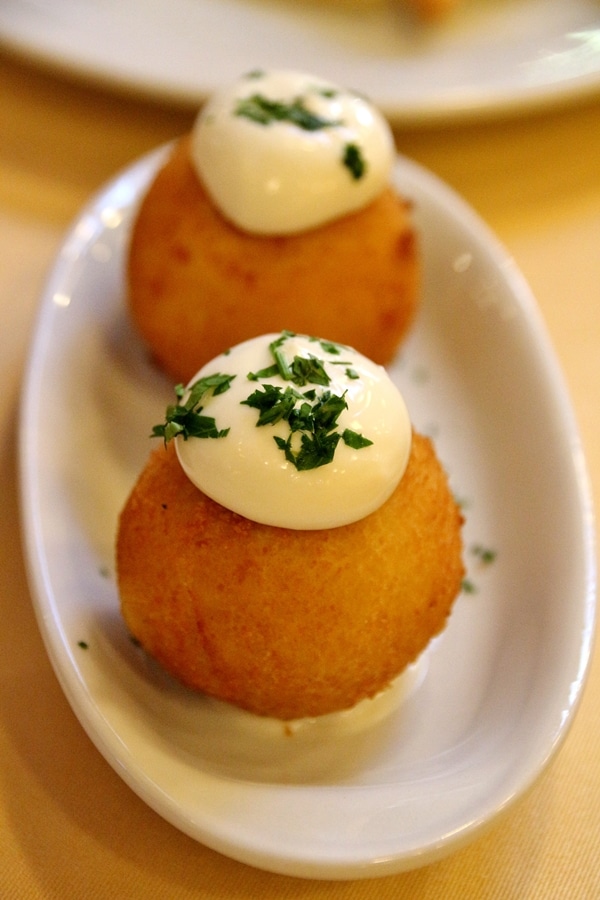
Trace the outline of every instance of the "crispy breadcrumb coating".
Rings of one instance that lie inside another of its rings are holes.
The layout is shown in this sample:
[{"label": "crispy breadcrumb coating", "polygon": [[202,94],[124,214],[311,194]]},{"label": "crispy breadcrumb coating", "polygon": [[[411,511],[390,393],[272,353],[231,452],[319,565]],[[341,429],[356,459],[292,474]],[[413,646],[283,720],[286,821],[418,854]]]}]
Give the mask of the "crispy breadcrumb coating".
[{"label": "crispy breadcrumb coating", "polygon": [[117,544],[117,570],[123,617],[131,633],[168,672],[188,686],[257,713],[287,720],[345,709],[383,689],[419,655],[433,637],[444,628],[463,578],[460,512],[430,441],[415,433],[408,468],[392,497],[373,514],[355,523],[330,530],[298,531],[256,524],[224,508],[201,493],[183,473],[173,447],[155,449],[121,513]]},{"label": "crispy breadcrumb coating", "polygon": [[419,295],[420,264],[409,204],[389,189],[363,210],[297,235],[268,237],[248,234],[228,223],[210,201],[190,160],[189,137],[180,141],[148,190],[134,224],[128,262],[128,303],[133,320],[160,367],[178,381],[187,382],[204,364],[227,348],[257,335],[289,329],[304,334],[327,334],[329,339],[350,345],[382,365],[390,362],[414,317]]}]

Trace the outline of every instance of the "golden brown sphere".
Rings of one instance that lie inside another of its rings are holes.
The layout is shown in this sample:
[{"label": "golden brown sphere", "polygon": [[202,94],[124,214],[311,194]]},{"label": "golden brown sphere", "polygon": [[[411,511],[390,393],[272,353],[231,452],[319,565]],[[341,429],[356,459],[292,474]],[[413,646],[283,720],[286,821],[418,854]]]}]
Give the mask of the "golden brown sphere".
[{"label": "golden brown sphere", "polygon": [[123,616],[132,634],[167,671],[188,686],[251,711],[287,720],[345,709],[383,689],[418,656],[432,638],[443,629],[462,581],[461,515],[430,441],[415,433],[408,468],[391,498],[377,511],[354,524],[322,531],[298,531],[256,524],[220,506],[195,488],[182,471],[173,447],[155,449],[121,513],[117,545],[117,569]]},{"label": "golden brown sphere", "polygon": [[133,228],[128,265],[128,299],[131,316],[159,365],[178,381],[187,382],[204,364],[228,347],[261,334],[288,330],[309,334],[326,334],[331,340],[350,345],[382,365],[390,362],[414,317],[419,291],[419,260],[409,204],[388,188],[363,210],[294,236],[268,237],[247,234],[227,222],[210,201],[190,161],[189,138],[182,139],[157,175],[144,198]]}]

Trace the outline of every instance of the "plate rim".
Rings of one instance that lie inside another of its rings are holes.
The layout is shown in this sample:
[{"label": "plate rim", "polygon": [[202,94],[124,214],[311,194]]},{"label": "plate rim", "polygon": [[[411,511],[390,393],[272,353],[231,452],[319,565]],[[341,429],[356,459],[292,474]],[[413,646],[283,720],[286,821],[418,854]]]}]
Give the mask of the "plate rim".
[{"label": "plate rim", "polygon": [[[132,756],[117,744],[117,736],[98,729],[99,712],[93,705],[82,709],[79,693],[88,690],[84,680],[75,687],[64,671],[64,661],[59,658],[46,603],[40,602],[40,596],[53,594],[41,549],[35,487],[27,476],[31,471],[27,437],[34,412],[35,383],[44,367],[41,348],[49,336],[43,332],[45,319],[55,313],[49,299],[56,284],[60,284],[71,263],[63,251],[75,238],[79,222],[94,211],[116,184],[131,177],[131,173],[157,165],[169,145],[151,152],[121,171],[95,194],[77,217],[66,234],[43,291],[23,384],[21,416],[19,426],[19,468],[23,539],[27,572],[37,619],[50,661],[72,709],[96,747],[129,786],[156,812],[180,830],[218,851],[246,863],[279,873],[311,878],[342,879],[369,878],[394,873],[442,858],[471,840],[522,796],[555,756],[567,736],[580,703],[589,671],[593,648],[596,611],[595,523],[591,490],[579,432],[564,380],[544,327],[539,309],[523,277],[497,238],[468,204],[440,179],[413,161],[401,157],[402,167],[462,214],[468,227],[475,227],[485,236],[487,251],[505,266],[504,277],[513,283],[528,325],[530,339],[534,329],[547,369],[553,380],[553,390],[566,418],[578,492],[577,503],[582,520],[582,533],[585,537],[582,549],[585,565],[586,600],[581,602],[581,614],[586,623],[579,654],[579,686],[565,720],[535,771],[529,771],[491,816],[466,824],[463,829],[427,848],[424,861],[415,862],[415,855],[378,858],[351,862],[342,855],[317,860],[305,858],[291,852],[274,859],[272,853],[262,852],[251,841],[245,845],[201,828],[198,823],[182,821],[173,809],[158,802],[151,785],[145,781]],[[74,665],[73,671],[81,681],[80,671]]]},{"label": "plate rim", "polygon": [[[373,101],[394,126],[415,127],[500,119],[571,105],[597,96],[600,91],[600,67],[560,77],[547,77],[529,81],[524,79],[517,89],[505,78],[484,89],[479,88],[474,80],[463,86],[456,85],[439,93],[432,88],[413,99],[406,95],[392,101],[384,94],[378,96],[370,89]],[[110,69],[110,63],[92,61],[75,45],[69,54],[50,37],[35,37],[35,29],[0,24],[0,45],[6,53],[53,74],[78,82],[89,83],[118,94],[186,109],[197,109],[218,86],[206,75],[194,83],[190,77],[181,78],[172,74],[159,77],[149,71],[139,74],[126,64]],[[403,57],[395,73],[400,78],[410,73]],[[366,71],[362,56],[354,61]],[[335,72],[329,72],[327,77],[336,82]],[[239,69],[234,66],[230,77],[235,77]],[[205,5],[209,0],[196,0]]]}]

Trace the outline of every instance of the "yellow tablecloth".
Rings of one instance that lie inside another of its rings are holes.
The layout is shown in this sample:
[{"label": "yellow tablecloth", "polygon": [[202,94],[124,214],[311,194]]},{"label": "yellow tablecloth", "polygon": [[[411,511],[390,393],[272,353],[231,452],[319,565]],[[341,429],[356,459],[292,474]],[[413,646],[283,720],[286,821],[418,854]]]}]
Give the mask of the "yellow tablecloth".
[{"label": "yellow tablecloth", "polygon": [[[194,842],[163,821],[137,798],[92,746],[59,688],[38,633],[26,582],[19,538],[15,451],[20,382],[40,289],[65,229],[92,192],[140,154],[188,129],[194,115],[73,85],[0,56],[0,866],[0,895],[4,898],[145,898],[228,900],[342,898],[356,900],[476,898],[564,898],[584,900],[600,897],[600,668],[595,662],[578,716],[558,757],[526,797],[478,841],[443,861],[420,870],[373,881],[313,882],[265,873],[223,857]],[[508,247],[536,295],[562,365],[579,420],[598,506],[600,479],[600,101],[501,122],[399,131],[398,148],[444,178],[472,204]]]}]

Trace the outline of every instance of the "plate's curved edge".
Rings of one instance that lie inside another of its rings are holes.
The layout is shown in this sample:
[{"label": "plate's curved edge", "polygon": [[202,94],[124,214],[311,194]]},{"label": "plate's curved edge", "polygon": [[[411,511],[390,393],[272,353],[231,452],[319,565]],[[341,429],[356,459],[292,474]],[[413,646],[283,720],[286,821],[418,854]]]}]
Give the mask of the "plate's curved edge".
[{"label": "plate's curved edge", "polygon": [[[402,98],[401,102],[391,103],[384,95],[378,96],[372,89],[368,96],[394,128],[422,128],[499,121],[568,108],[591,101],[600,94],[600,72],[597,77],[583,75],[563,84],[551,83],[533,86],[516,97],[513,91],[506,89],[465,93],[447,94],[441,102],[438,95],[417,102],[407,97]],[[7,41],[0,36],[0,44],[4,53],[30,66],[41,69],[53,77],[66,79],[83,87],[90,86],[113,93],[121,97],[161,106],[166,106],[192,113],[200,109],[218,85],[211,83],[194,88],[165,83],[150,84],[126,72],[107,72],[82,61],[73,61],[40,49],[35,50],[16,40]]]},{"label": "plate's curved edge", "polygon": [[[71,264],[72,248],[82,249],[93,240],[89,234],[78,234],[79,225],[113,194],[118,191],[120,184],[134,180],[136,186],[143,186],[168,152],[170,144],[166,144],[153,150],[119,172],[112,179],[97,190],[74,218],[64,233],[57,256],[47,272],[34,322],[27,363],[24,370],[20,394],[21,399],[17,433],[17,471],[20,519],[19,523],[27,580],[39,629],[55,675],[76,716],[93,744],[135,792],[140,793],[126,772],[131,761],[116,735],[114,742],[101,739],[102,730],[98,726],[99,722],[106,723],[92,704],[86,705],[82,699],[88,696],[85,684],[80,678],[76,689],[66,675],[58,647],[69,653],[69,646],[51,628],[47,619],[48,609],[56,604],[48,573],[45,557],[40,551],[42,544],[39,516],[38,489],[32,474],[37,470],[28,439],[37,416],[37,399],[44,368],[44,352],[49,341],[50,323],[60,307],[53,305],[53,298]],[[78,674],[78,669],[73,660],[72,671]],[[46,609],[39,598],[46,598]]]},{"label": "plate's curved edge", "polygon": [[[19,458],[23,537],[27,567],[39,624],[47,651],[60,684],[83,727],[97,748],[123,779],[150,807],[176,827],[215,850],[243,862],[283,874],[340,880],[392,874],[442,858],[466,843],[490,825],[488,819],[470,823],[462,830],[431,847],[419,858],[398,857],[350,862],[342,858],[316,861],[292,856],[285,859],[265,852],[262,856],[255,846],[242,847],[199,827],[198,822],[184,822],[174,809],[157,800],[155,786],[145,783],[143,774],[135,770],[135,761],[120,744],[116,734],[107,739],[106,730],[98,727],[101,717],[93,705],[86,707],[82,701],[87,689],[82,681],[76,690],[64,674],[42,606],[36,597],[52,597],[52,591],[39,549],[39,526],[36,518],[34,485],[28,476],[34,467],[28,457],[26,436],[34,416],[35,385],[42,375],[42,349],[48,333],[43,324],[53,313],[51,295],[69,262],[59,256],[51,272],[43,293],[29,362],[24,379],[22,412],[19,427]],[[587,596],[584,613],[586,627],[579,668],[580,683],[571,708],[535,778],[516,787],[506,800],[501,811],[509,808],[528,789],[560,747],[567,734],[580,701],[591,658],[595,617],[596,568],[594,535],[595,525],[589,478],[573,410],[565,384],[535,301],[523,277],[514,263],[510,264],[505,276],[515,280],[515,289],[522,300],[531,331],[540,339],[546,366],[566,415],[584,525]],[[411,160],[401,160],[399,169],[409,172],[421,189],[439,198],[463,217],[467,230],[475,227],[486,234],[486,247],[504,265],[510,259],[503,246],[473,210],[450,188]],[[72,240],[78,223],[87,211],[94,210],[123,178],[128,179],[134,171],[143,183],[166,150],[163,146],[140,160],[99,191],[77,218],[65,238],[65,244]]]},{"label": "plate's curved edge", "polygon": [[404,158],[403,163],[420,185],[423,192],[431,195],[434,184],[436,200],[443,201],[447,211],[454,210],[468,231],[476,231],[485,236],[486,251],[494,258],[519,300],[520,308],[526,319],[532,344],[536,348],[547,378],[553,384],[551,393],[561,410],[561,416],[566,423],[575,483],[578,491],[578,501],[581,517],[585,563],[586,600],[584,606],[584,638],[578,679],[580,686],[576,706],[578,706],[587,677],[595,644],[595,632],[598,613],[597,607],[598,563],[596,555],[596,517],[593,498],[593,491],[580,430],[566,380],[555,351],[547,325],[531,288],[512,255],[484,220],[456,191],[436,175],[428,171],[417,162]]},{"label": "plate's curved edge", "polygon": [[[385,90],[377,91],[377,83],[383,78],[389,80],[390,73],[379,73],[379,79],[368,72],[368,58],[365,73],[370,98],[395,127],[415,127],[440,126],[453,123],[466,124],[476,121],[494,121],[572,105],[592,99],[600,93],[600,67],[584,67],[576,73],[567,73],[562,78],[549,68],[547,75],[523,79],[517,87],[507,78],[482,88],[475,79],[465,84],[432,86],[415,95],[400,90],[393,101]],[[117,65],[92,60],[76,45],[67,53],[64,46],[54,46],[51,37],[41,38],[27,34],[27,27],[12,24],[0,30],[0,46],[5,54],[56,76],[67,78],[74,82],[114,92],[121,96],[192,111],[199,108],[219,85],[209,75],[194,81],[189,77],[165,76],[161,78],[152,71],[139,73],[125,63]],[[400,80],[410,74],[410,62],[400,58],[395,76]],[[359,69],[365,62],[359,54],[355,64]],[[334,73],[328,76],[338,81]]]}]

